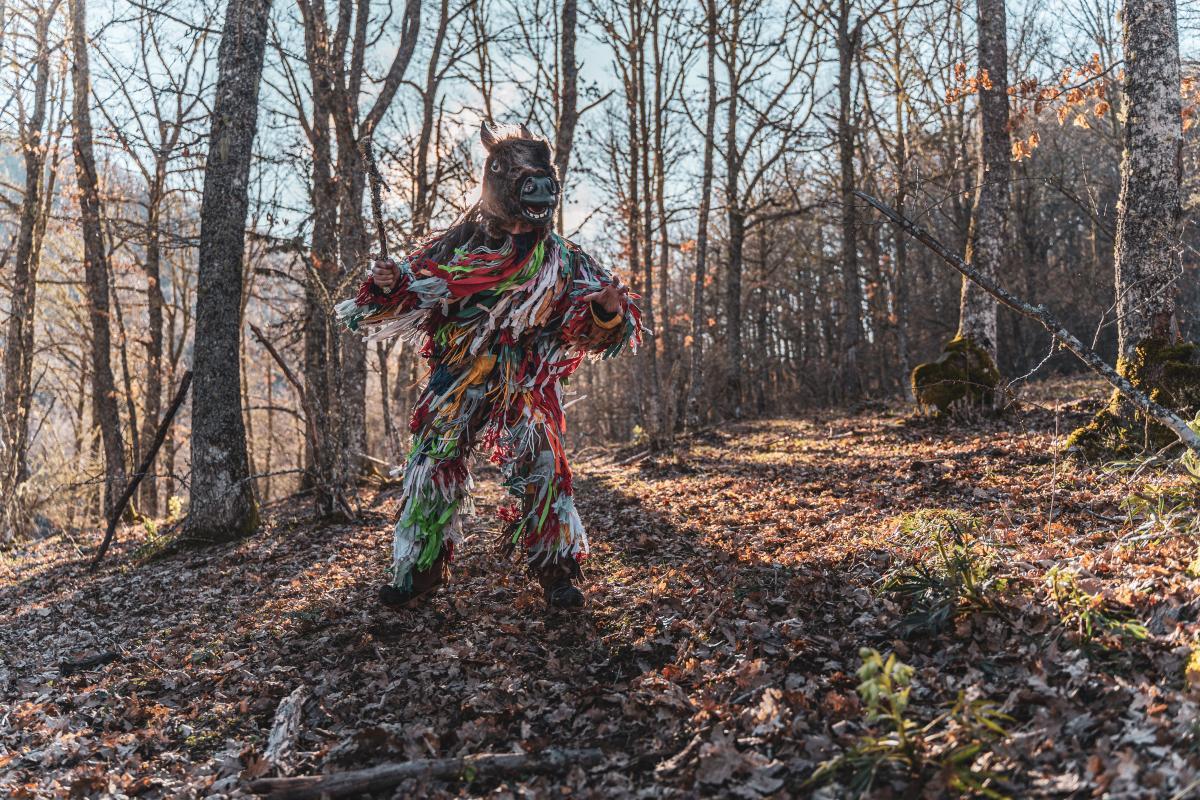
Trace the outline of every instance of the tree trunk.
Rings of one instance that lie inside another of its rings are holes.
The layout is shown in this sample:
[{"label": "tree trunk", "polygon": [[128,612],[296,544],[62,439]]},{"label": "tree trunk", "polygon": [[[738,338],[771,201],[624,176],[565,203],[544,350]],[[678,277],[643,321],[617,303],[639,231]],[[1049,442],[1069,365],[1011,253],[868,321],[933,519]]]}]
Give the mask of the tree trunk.
[{"label": "tree trunk", "polygon": [[841,390],[849,395],[862,389],[858,364],[859,349],[862,338],[862,297],[858,259],[858,216],[854,194],[856,177],[854,164],[856,135],[852,118],[852,90],[853,64],[862,28],[862,19],[850,24],[851,0],[840,0],[837,24],[838,67],[838,141],[841,211],[840,219],[841,237],[841,266],[843,285],[842,327],[840,368],[842,375]]},{"label": "tree trunk", "polygon": [[1132,361],[1139,344],[1148,338],[1168,342],[1175,338],[1175,310],[1178,276],[1181,270],[1180,199],[1182,132],[1181,121],[1180,68],[1174,0],[1126,0],[1124,12],[1125,90],[1125,124],[1115,256],[1119,348],[1122,361]]},{"label": "tree trunk", "polygon": [[660,325],[657,320],[658,304],[655,294],[653,172],[651,165],[652,131],[650,100],[647,87],[648,69],[646,53],[647,39],[644,21],[648,16],[639,0],[634,0],[633,11],[635,28],[634,47],[635,93],[637,108],[637,131],[640,159],[642,231],[642,254],[641,265],[643,273],[641,309],[646,327],[654,332],[654,338],[642,354],[640,359],[646,371],[647,403],[645,426],[652,448],[664,447],[666,433],[664,429],[661,409],[665,403],[660,376],[659,356],[662,346],[659,341]]},{"label": "tree trunk", "polygon": [[[142,440],[148,442],[159,424],[162,397],[163,321],[164,296],[161,285],[161,207],[165,182],[166,162],[160,157],[156,162],[156,172],[148,200],[146,260],[144,268],[147,282],[147,311],[148,333],[146,348],[146,377]],[[159,486],[156,474],[152,473],[144,478],[141,489],[141,506],[146,516],[157,517],[159,510]]]},{"label": "tree trunk", "polygon": [[52,14],[45,10],[36,22],[36,61],[33,104],[28,121],[20,132],[23,153],[25,186],[22,198],[16,239],[12,292],[5,340],[3,397],[0,413],[0,543],[14,539],[23,523],[17,488],[28,476],[27,457],[32,391],[33,336],[36,306],[36,281],[41,252],[40,217],[49,207],[43,202],[44,174],[48,137],[45,129],[51,69],[48,33]]},{"label": "tree trunk", "polygon": [[[905,127],[905,119],[907,112],[907,92],[904,79],[903,69],[905,55],[900,0],[893,0],[893,56],[891,66],[893,70],[896,130],[893,150],[894,168],[896,172],[895,208],[904,215],[908,194],[908,134]],[[909,403],[914,400],[909,376],[910,360],[908,337],[909,312],[908,305],[908,257],[907,240],[905,236],[895,235],[894,240],[894,264],[892,272],[895,325],[895,343],[902,388],[905,398]]]},{"label": "tree trunk", "polygon": [[654,56],[654,100],[652,121],[654,144],[653,150],[654,210],[657,220],[658,254],[658,295],[657,304],[658,318],[654,336],[662,349],[658,365],[659,417],[657,421],[660,436],[666,444],[672,439],[675,425],[671,418],[675,405],[674,399],[675,345],[670,309],[670,273],[671,257],[666,196],[666,146],[664,140],[664,132],[668,124],[664,85],[666,67],[663,63],[664,42],[660,33],[659,19],[662,12],[661,4],[656,0],[651,8],[652,40]]},{"label": "tree trunk", "polygon": [[265,49],[270,0],[229,0],[218,56],[218,72],[202,197],[194,357],[195,381],[192,418],[192,486],[187,531],[192,539],[226,541],[254,532],[258,523],[258,511],[249,476],[239,376],[244,243],[248,204],[248,182],[257,121],[258,97]]},{"label": "tree trunk", "polygon": [[[968,238],[966,260],[976,266],[982,274],[994,279],[1001,276],[1007,244],[1011,150],[1007,69],[1006,17],[1004,0],[977,0],[977,26],[980,82],[979,99],[981,123],[980,154],[976,193]],[[965,277],[961,283],[959,336],[986,352],[995,364],[997,360],[997,305],[994,299]]]},{"label": "tree trunk", "polygon": [[[1118,371],[1121,377],[1165,407],[1180,410],[1190,419],[1200,404],[1200,348],[1190,343],[1177,343],[1178,325],[1175,315],[1181,262],[1181,193],[1182,133],[1179,53],[1175,0],[1127,0],[1124,7],[1123,45],[1125,54],[1123,151],[1115,251],[1115,265],[1118,325]],[[1183,433],[1125,392],[1114,392],[1109,404],[1091,422],[1072,433],[1067,445],[1092,456],[1126,455],[1161,449]],[[1149,424],[1147,411],[1159,424]]]},{"label": "tree trunk", "polygon": [[577,0],[563,0],[560,26],[561,48],[559,117],[557,121],[555,141],[555,162],[561,184],[565,185],[570,164],[575,131],[578,120],[578,64],[576,60],[577,22]]},{"label": "tree trunk", "polygon": [[704,338],[708,313],[705,307],[705,282],[707,278],[707,261],[709,245],[709,221],[712,197],[715,122],[717,111],[716,61],[718,14],[715,0],[706,0],[705,11],[706,20],[707,102],[705,118],[704,148],[699,216],[697,226],[696,259],[692,298],[690,373],[686,409],[687,425],[695,429],[700,423],[699,400],[704,384]]},{"label": "tree trunk", "polygon": [[[725,305],[728,357],[724,404],[728,414],[735,418],[741,417],[742,370],[742,324],[741,291],[746,216],[740,208],[739,179],[741,168],[737,134],[739,119],[738,87],[737,83],[740,67],[735,63],[736,45],[730,48],[726,65],[728,70],[730,90],[727,105],[725,138],[726,158],[725,192],[728,242],[728,257],[726,267]],[[737,42],[740,33],[741,19],[741,5],[733,4],[729,34],[732,42]]]}]

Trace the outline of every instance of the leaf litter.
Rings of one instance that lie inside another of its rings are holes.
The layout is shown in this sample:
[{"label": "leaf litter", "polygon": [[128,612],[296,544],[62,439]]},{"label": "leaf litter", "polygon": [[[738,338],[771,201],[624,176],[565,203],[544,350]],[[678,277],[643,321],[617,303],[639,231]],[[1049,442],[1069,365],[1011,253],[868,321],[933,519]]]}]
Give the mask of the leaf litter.
[{"label": "leaf litter", "polygon": [[[587,565],[589,606],[581,613],[546,612],[536,586],[516,567],[494,571],[495,530],[489,514],[503,499],[493,481],[482,480],[481,513],[456,562],[451,586],[422,608],[397,615],[377,607],[374,595],[385,564],[396,486],[373,488],[355,524],[317,524],[294,502],[267,509],[260,534],[238,543],[138,562],[131,528],[98,575],[85,573],[86,557],[60,535],[33,541],[0,562],[0,796],[11,797],[248,797],[249,781],[284,769],[264,757],[277,709],[293,692],[301,704],[285,768],[292,774],[320,774],[394,761],[552,748],[601,748],[603,764],[540,776],[463,775],[459,781],[408,781],[378,796],[396,796],[851,796],[864,779],[854,755],[879,752],[865,797],[1186,797],[1200,778],[1199,596],[1194,535],[1145,536],[1155,525],[1122,508],[1131,493],[1188,492],[1183,477],[1145,470],[1131,487],[1127,474],[1059,459],[1060,432],[1087,416],[1087,403],[1055,411],[1035,406],[970,425],[947,425],[888,408],[742,423],[683,440],[673,453],[618,466],[626,451],[603,453],[577,465],[577,497],[596,549]],[[882,654],[905,667],[883,706],[863,653]],[[969,534],[938,550],[928,519],[969,520]],[[911,760],[895,758],[895,726],[902,725]],[[912,623],[937,602],[936,626]],[[904,593],[885,588],[903,575]]]}]

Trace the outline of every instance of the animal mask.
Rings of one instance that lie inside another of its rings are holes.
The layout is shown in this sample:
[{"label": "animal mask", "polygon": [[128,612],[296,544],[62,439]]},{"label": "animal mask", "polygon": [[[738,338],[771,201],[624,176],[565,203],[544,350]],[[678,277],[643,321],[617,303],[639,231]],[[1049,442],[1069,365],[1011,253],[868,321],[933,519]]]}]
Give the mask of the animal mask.
[{"label": "animal mask", "polygon": [[551,226],[560,191],[556,169],[551,159],[551,151],[547,140],[534,136],[524,125],[499,131],[484,122],[481,128],[481,141],[487,152],[479,208],[491,228],[514,230],[545,229]]}]

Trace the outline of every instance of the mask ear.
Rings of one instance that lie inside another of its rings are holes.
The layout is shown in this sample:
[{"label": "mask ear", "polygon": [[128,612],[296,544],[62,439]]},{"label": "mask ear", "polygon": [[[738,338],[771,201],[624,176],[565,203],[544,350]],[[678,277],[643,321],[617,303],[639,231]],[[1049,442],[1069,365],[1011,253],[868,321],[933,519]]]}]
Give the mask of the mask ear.
[{"label": "mask ear", "polygon": [[481,125],[480,137],[482,145],[486,151],[490,152],[498,140],[495,132],[487,121],[483,121]]}]

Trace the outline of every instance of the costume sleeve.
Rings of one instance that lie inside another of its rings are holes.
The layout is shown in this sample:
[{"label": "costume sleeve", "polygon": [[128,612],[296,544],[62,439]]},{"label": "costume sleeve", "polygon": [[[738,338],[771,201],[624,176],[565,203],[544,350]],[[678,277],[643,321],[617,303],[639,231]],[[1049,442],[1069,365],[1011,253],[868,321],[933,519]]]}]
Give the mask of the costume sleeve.
[{"label": "costume sleeve", "polygon": [[629,293],[622,295],[623,307],[616,313],[607,312],[601,307],[583,298],[607,286],[616,285],[617,281],[611,272],[599,265],[589,254],[577,249],[572,254],[573,283],[569,295],[569,304],[563,319],[562,334],[568,346],[583,352],[607,358],[617,355],[627,346],[634,352],[641,343],[643,330],[640,321],[640,311]]},{"label": "costume sleeve", "polygon": [[419,309],[424,298],[414,283],[414,276],[411,271],[410,260],[406,258],[397,263],[393,260],[398,269],[397,281],[390,291],[385,291],[376,284],[372,276],[361,283],[355,297],[339,303],[335,308],[335,313],[340,323],[353,332],[366,328],[368,340],[404,332],[392,329],[396,326],[386,325],[388,329],[384,336],[379,335],[385,324],[411,314]]}]

